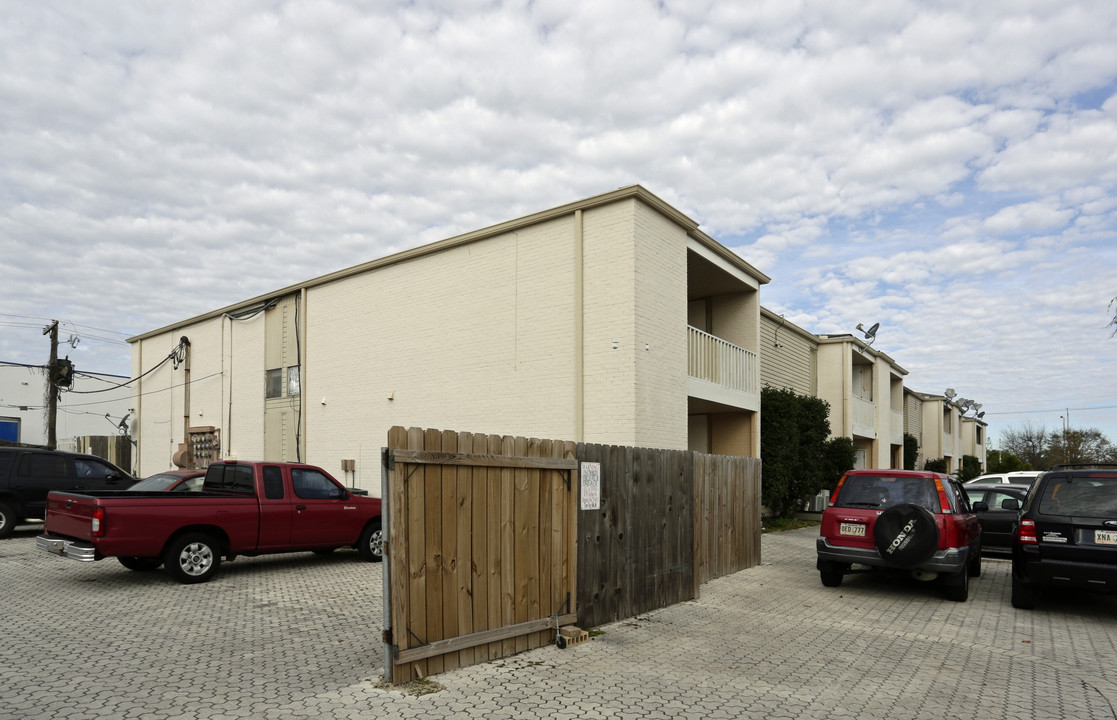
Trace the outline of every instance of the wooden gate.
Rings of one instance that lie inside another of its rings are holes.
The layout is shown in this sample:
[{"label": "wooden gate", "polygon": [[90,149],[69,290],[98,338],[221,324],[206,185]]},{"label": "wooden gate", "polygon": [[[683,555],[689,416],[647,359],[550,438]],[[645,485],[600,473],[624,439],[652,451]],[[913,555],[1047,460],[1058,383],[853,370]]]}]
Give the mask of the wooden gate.
[{"label": "wooden gate", "polygon": [[517,437],[395,427],[390,430],[384,459],[387,508],[387,576],[390,628],[384,632],[394,683],[502,657],[553,642],[558,628],[576,621],[576,556],[577,466],[574,443]]}]

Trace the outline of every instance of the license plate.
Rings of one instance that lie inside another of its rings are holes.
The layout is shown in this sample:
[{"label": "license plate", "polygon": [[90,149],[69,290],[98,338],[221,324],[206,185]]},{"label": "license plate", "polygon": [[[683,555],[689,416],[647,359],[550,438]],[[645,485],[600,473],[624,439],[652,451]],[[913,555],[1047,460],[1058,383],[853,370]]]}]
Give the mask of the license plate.
[{"label": "license plate", "polygon": [[1111,531],[1095,530],[1095,544],[1117,545],[1117,531]]},{"label": "license plate", "polygon": [[[852,523],[841,523],[840,526],[839,531],[841,535],[864,537],[866,533],[866,527],[864,524]],[[1117,539],[1115,539],[1113,543],[1117,544]]]}]

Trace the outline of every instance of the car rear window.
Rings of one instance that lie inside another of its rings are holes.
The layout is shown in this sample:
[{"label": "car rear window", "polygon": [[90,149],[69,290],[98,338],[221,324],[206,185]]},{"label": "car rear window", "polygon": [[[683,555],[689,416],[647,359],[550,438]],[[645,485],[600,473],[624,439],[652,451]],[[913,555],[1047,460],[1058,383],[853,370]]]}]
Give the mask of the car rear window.
[{"label": "car rear window", "polygon": [[934,513],[941,513],[941,507],[933,479],[929,478],[856,475],[847,476],[834,503],[835,507],[858,508],[887,508],[895,505],[909,503],[923,507]]},{"label": "car rear window", "polygon": [[1097,518],[1117,518],[1117,474],[1094,475],[1060,478],[1053,478],[1043,485],[1039,499],[1039,513],[1047,515],[1058,515]]}]

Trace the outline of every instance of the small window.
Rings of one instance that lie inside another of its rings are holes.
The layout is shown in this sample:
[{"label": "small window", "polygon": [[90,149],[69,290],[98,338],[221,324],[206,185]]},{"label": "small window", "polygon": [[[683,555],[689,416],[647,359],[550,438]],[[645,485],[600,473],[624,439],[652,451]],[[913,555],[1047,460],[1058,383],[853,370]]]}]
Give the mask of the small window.
[{"label": "small window", "polygon": [[274,398],[282,396],[283,386],[283,368],[266,370],[266,398]]},{"label": "small window", "polygon": [[296,496],[303,499],[340,499],[342,495],[342,490],[337,484],[320,472],[304,468],[292,468],[291,473],[293,490]]},{"label": "small window", "polygon": [[287,396],[296,396],[300,395],[300,384],[301,386],[300,370],[299,366],[292,366],[287,368]]},{"label": "small window", "polygon": [[263,469],[263,479],[266,499],[282,499],[284,496],[284,491],[282,474],[282,470],[276,466],[265,466]]}]

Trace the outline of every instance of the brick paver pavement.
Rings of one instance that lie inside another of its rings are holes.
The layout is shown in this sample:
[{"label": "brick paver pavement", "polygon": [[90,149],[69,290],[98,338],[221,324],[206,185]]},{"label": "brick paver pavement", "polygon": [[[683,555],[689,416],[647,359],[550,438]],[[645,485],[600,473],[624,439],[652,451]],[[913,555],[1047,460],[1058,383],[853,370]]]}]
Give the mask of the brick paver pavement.
[{"label": "brick paver pavement", "polygon": [[111,560],[84,566],[34,550],[34,529],[0,542],[4,621],[0,644],[0,718],[426,718],[869,718],[1113,718],[1117,695],[1117,599],[1080,595],[1042,604],[1036,611],[1016,611],[1009,606],[1008,562],[986,559],[984,574],[972,582],[969,603],[949,603],[935,586],[871,575],[853,575],[839,588],[823,588],[814,569],[814,529],[764,535],[762,566],[703,585],[700,599],[609,625],[592,641],[560,651],[552,646],[434,677],[444,689],[417,698],[377,687],[382,677],[380,566],[362,563],[352,551],[239,559],[223,567],[216,581],[198,586],[180,586],[161,572],[135,574]]}]

